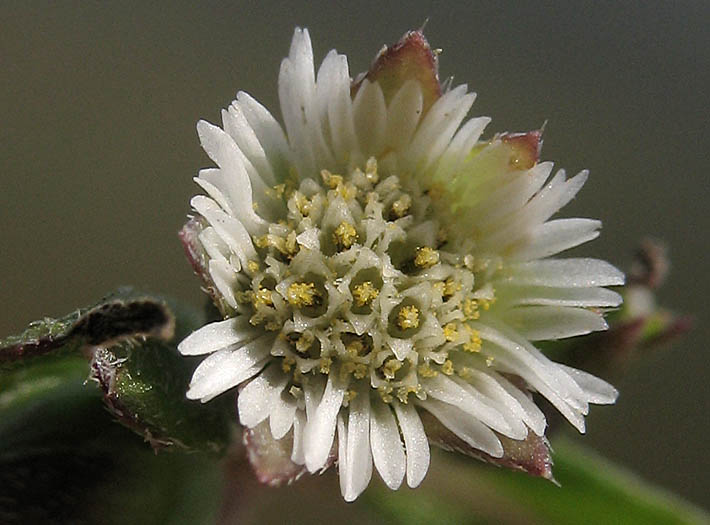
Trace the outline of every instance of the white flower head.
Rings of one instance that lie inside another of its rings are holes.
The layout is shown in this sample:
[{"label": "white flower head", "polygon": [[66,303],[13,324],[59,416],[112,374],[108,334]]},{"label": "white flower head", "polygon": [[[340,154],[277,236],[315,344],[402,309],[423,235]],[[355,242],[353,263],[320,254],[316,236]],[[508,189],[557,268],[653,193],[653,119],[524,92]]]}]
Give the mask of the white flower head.
[{"label": "white flower head", "polygon": [[183,355],[208,355],[196,369],[186,396],[205,402],[239,385],[238,418],[247,429],[266,425],[275,440],[290,439],[290,460],[310,472],[322,471],[337,457],[343,498],[351,502],[369,485],[373,464],[388,487],[417,486],[426,475],[430,457],[425,421],[435,419],[462,443],[489,458],[502,458],[505,443],[544,435],[547,420],[529,396],[534,391],[547,399],[582,433],[589,404],[614,403],[617,390],[592,375],[550,361],[532,342],[560,339],[606,329],[604,309],[620,305],[621,297],[603,286],[623,284],[623,274],[604,261],[578,258],[554,259],[549,257],[597,237],[601,222],[587,219],[550,219],[585,184],[586,171],[568,179],[548,162],[538,163],[539,132],[479,140],[489,118],[465,119],[475,97],[464,84],[442,92],[436,72],[436,60],[420,32],[408,33],[397,46],[382,51],[369,74],[352,83],[346,57],[331,50],[316,73],[308,30],[297,29],[279,75],[279,94],[285,130],[265,108],[242,91],[222,115],[222,128],[202,121],[197,125],[202,146],[218,167],[201,170],[196,181],[209,196],[195,196],[190,203],[199,216],[192,225],[197,241],[187,248],[225,318],[195,331],[178,346]]}]

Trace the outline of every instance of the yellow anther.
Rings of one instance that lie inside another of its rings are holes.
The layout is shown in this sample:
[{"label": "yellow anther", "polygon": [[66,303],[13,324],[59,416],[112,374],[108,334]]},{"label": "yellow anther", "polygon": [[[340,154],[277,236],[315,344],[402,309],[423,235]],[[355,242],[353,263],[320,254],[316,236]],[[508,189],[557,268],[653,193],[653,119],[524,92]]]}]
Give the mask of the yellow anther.
[{"label": "yellow anther", "polygon": [[285,249],[285,253],[290,255],[294,255],[298,252],[299,248],[296,238],[297,236],[295,231],[291,231],[286,237],[284,249]]},{"label": "yellow anther", "polygon": [[268,235],[269,234],[254,238],[254,241],[255,245],[259,248],[265,248],[269,246],[269,240]]},{"label": "yellow anther", "polygon": [[357,239],[357,232],[353,225],[344,221],[334,230],[333,236],[335,243],[342,248],[350,248]]},{"label": "yellow anther", "polygon": [[407,194],[402,194],[392,205],[392,210],[395,215],[400,218],[406,215],[411,205],[412,201],[411,197]]},{"label": "yellow anther", "polygon": [[468,325],[463,325],[468,333],[468,341],[463,344],[463,349],[468,352],[477,353],[475,352],[480,352],[482,345],[482,341],[480,337],[480,332],[472,328]]},{"label": "yellow anther", "polygon": [[265,288],[260,288],[257,292],[253,294],[252,303],[254,307],[263,306],[261,305],[269,306],[273,306],[272,296],[272,292]]},{"label": "yellow anther", "polygon": [[391,393],[393,390],[393,388],[388,386],[381,386],[377,388],[383,402],[387,403],[391,403],[394,399]]},{"label": "yellow anther", "polygon": [[480,318],[480,312],[478,311],[479,305],[477,300],[468,298],[464,300],[463,307],[463,312],[466,319],[470,320],[474,320]]},{"label": "yellow anther", "polygon": [[346,183],[348,184],[342,184],[338,186],[338,190],[340,195],[344,200],[349,201],[353,199],[357,196],[357,188],[352,184]]},{"label": "yellow anther", "polygon": [[289,393],[295,398],[300,398],[303,396],[303,392],[301,388],[295,385],[292,385],[289,390]]},{"label": "yellow anther", "polygon": [[421,385],[415,386],[403,386],[398,389],[397,393],[397,397],[402,403],[407,404],[408,402],[408,397],[410,393],[418,393],[421,389]]},{"label": "yellow anther", "polygon": [[385,377],[390,380],[394,379],[397,371],[402,368],[403,364],[402,362],[395,359],[391,359],[386,362],[382,368]]},{"label": "yellow anther", "polygon": [[443,331],[445,339],[450,342],[455,340],[458,336],[458,332],[457,327],[455,323],[448,323],[443,327]]},{"label": "yellow anther", "polygon": [[355,368],[353,374],[353,376],[357,379],[363,379],[367,374],[368,370],[367,365],[359,363],[355,365]]},{"label": "yellow anther", "polygon": [[428,246],[417,248],[414,262],[417,267],[422,268],[428,268],[433,266],[439,262],[439,252],[429,247]]},{"label": "yellow anther", "polygon": [[320,360],[320,372],[324,374],[328,374],[330,371],[332,360],[330,357],[322,357]]},{"label": "yellow anther", "polygon": [[419,311],[416,306],[412,305],[400,308],[397,318],[397,323],[400,329],[405,330],[412,328],[417,328],[419,325]]},{"label": "yellow anther", "polygon": [[343,404],[346,405],[356,397],[358,393],[354,390],[350,389],[351,390],[347,390],[344,396],[344,399]]},{"label": "yellow anther", "polygon": [[304,195],[300,191],[296,191],[293,196],[294,202],[298,210],[304,217],[309,215],[312,208],[312,204],[310,200]]},{"label": "yellow anther", "polygon": [[343,177],[340,175],[332,174],[328,169],[322,169],[321,172],[321,176],[325,184],[331,189],[335,189],[343,183]]},{"label": "yellow anther", "polygon": [[304,332],[298,339],[295,345],[297,350],[302,353],[306,352],[311,346],[315,340],[314,335],[310,332]]},{"label": "yellow anther", "polygon": [[289,356],[288,356],[283,359],[282,364],[282,369],[284,373],[287,373],[291,371],[292,367],[296,362],[294,358]]},{"label": "yellow anther", "polygon": [[363,354],[366,348],[362,340],[358,339],[354,339],[348,343],[345,348],[348,355],[352,357],[356,357],[359,355]]},{"label": "yellow anther", "polygon": [[459,282],[449,277],[444,284],[444,291],[443,295],[447,297],[453,296],[457,292],[462,288],[462,284]]},{"label": "yellow anther", "polygon": [[352,292],[355,303],[359,308],[372,302],[379,294],[379,290],[376,289],[370,281],[366,281],[354,287]]},{"label": "yellow anther", "polygon": [[424,378],[429,378],[438,376],[438,371],[434,370],[428,363],[424,363],[419,365],[417,369],[418,375]]},{"label": "yellow anther", "polygon": [[469,367],[465,366],[457,370],[457,374],[463,379],[467,379],[472,377],[472,369]]},{"label": "yellow anther", "polygon": [[441,371],[446,375],[453,375],[454,371],[453,363],[452,361],[447,359],[444,363],[441,368]]},{"label": "yellow anther", "polygon": [[299,308],[301,307],[314,305],[318,294],[314,283],[307,283],[295,282],[290,285],[287,290],[287,300],[291,305]]},{"label": "yellow anther", "polygon": [[370,157],[366,162],[365,173],[367,178],[370,183],[375,184],[378,182],[379,178],[377,162],[374,157]]},{"label": "yellow anther", "polygon": [[256,273],[259,269],[259,263],[255,261],[252,260],[248,261],[247,266],[248,270],[252,273]]},{"label": "yellow anther", "polygon": [[284,184],[278,184],[273,187],[273,189],[277,198],[282,198],[284,194],[286,189],[286,185]]}]

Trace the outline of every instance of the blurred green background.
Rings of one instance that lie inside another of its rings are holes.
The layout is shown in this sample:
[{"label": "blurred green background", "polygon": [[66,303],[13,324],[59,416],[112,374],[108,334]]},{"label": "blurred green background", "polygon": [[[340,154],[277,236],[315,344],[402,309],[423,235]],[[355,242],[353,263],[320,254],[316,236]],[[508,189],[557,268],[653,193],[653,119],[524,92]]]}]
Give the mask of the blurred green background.
[{"label": "blurred green background", "polygon": [[214,122],[239,88],[248,91],[278,115],[276,78],[295,25],[309,27],[318,61],[333,47],[348,55],[352,74],[364,70],[380,47],[430,18],[425,31],[432,45],[443,49],[439,68],[442,78],[452,75],[480,94],[471,114],[493,116],[488,132],[529,130],[547,123],[543,156],[572,173],[588,167],[592,176],[578,198],[564,210],[564,215],[601,218],[605,225],[603,237],[575,253],[599,256],[625,267],[638,240],[648,235],[668,241],[673,267],[660,298],[664,304],[697,317],[695,330],[668,350],[646,358],[616,383],[622,394],[615,408],[594,407],[583,442],[648,479],[706,507],[710,506],[709,402],[707,345],[710,280],[707,255],[708,227],[708,88],[710,84],[709,2],[626,2],[456,3],[409,2],[385,7],[382,2],[241,3],[177,3],[1,2],[0,9],[0,218],[2,222],[0,336],[20,331],[27,322],[46,315],[57,316],[94,301],[117,285],[132,284],[198,304],[204,300],[175,236],[189,210],[188,199],[199,190],[190,178],[210,163],[200,149],[194,127],[200,117]]}]

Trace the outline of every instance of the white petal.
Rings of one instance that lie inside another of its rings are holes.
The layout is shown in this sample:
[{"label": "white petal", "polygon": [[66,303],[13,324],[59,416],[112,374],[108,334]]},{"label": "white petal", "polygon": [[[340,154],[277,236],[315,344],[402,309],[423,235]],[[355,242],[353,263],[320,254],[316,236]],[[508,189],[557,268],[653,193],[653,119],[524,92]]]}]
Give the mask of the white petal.
[{"label": "white petal", "polygon": [[284,437],[292,427],[297,407],[297,403],[289,393],[282,393],[275,401],[271,409],[269,421],[271,432],[274,438],[278,440]]},{"label": "white petal", "polygon": [[209,400],[253,376],[262,368],[269,353],[273,340],[272,336],[265,336],[249,343],[236,350],[221,350],[204,359],[194,372],[187,395],[188,399],[200,399],[204,402]]},{"label": "white petal", "polygon": [[233,138],[237,145],[248,161],[252,164],[266,184],[271,186],[276,185],[277,181],[265,152],[258,139],[254,131],[249,124],[241,108],[238,104],[233,103],[228,109],[222,111],[222,118],[224,130]]},{"label": "white petal", "polygon": [[[238,316],[227,320],[210,323],[193,332],[178,345],[178,351],[184,355],[197,355],[214,352],[234,345],[245,344],[254,339],[263,332],[255,329],[249,322],[247,316]],[[239,347],[233,346],[231,351]]]},{"label": "white petal", "polygon": [[601,314],[595,311],[579,308],[552,306],[524,306],[508,310],[504,315],[504,320],[522,336],[532,341],[560,339],[586,334],[596,331],[606,330],[608,326]]},{"label": "white petal", "polygon": [[347,482],[348,463],[347,452],[347,436],[348,434],[346,425],[342,413],[339,413],[337,419],[337,424],[338,454],[338,465],[339,481],[341,493],[346,501],[354,501],[346,499],[346,494],[348,493]]},{"label": "white petal", "polygon": [[350,78],[347,57],[333,53],[332,58],[330,53],[326,58],[321,69],[325,68],[327,61],[328,69],[323,73],[328,75],[328,82],[331,87],[327,99],[327,113],[333,150],[337,161],[345,164],[350,158],[358,156],[357,148],[358,148],[353,117],[352,100],[350,94]]},{"label": "white petal", "polygon": [[240,108],[263,149],[278,180],[283,180],[288,174],[288,164],[290,156],[290,152],[286,138],[280,125],[267,109],[245,92],[238,92],[234,104]]},{"label": "white petal", "polygon": [[571,258],[567,259],[549,259],[513,264],[508,267],[512,278],[508,281],[517,285],[528,285],[558,287],[588,287],[624,285],[624,274],[606,261],[586,258]]},{"label": "white petal", "polygon": [[237,402],[239,418],[242,425],[251,428],[259,424],[268,417],[277,397],[281,394],[289,378],[279,370],[278,366],[272,364],[258,376],[247,384],[241,391],[238,396]]},{"label": "white petal", "polygon": [[208,264],[208,268],[210,276],[220,294],[232,308],[237,308],[237,302],[234,294],[234,290],[237,283],[237,276],[236,272],[240,270],[241,266],[234,267],[225,259],[211,259]]},{"label": "white petal", "polygon": [[346,389],[341,385],[336,385],[335,374],[330,374],[320,402],[313,416],[309,414],[305,432],[305,450],[306,466],[310,472],[314,472],[324,467],[328,458],[334,438],[337,415],[341,407],[344,395]]},{"label": "white petal", "polygon": [[370,422],[370,436],[373,460],[376,468],[385,483],[390,489],[395,490],[401,485],[406,469],[406,456],[400,438],[399,430],[394,416],[389,406],[383,402],[377,401],[372,406],[372,416]]},{"label": "white petal", "polygon": [[440,181],[449,181],[453,173],[459,169],[480,137],[485,128],[491,120],[489,117],[478,117],[468,120],[458,131],[441,157],[433,178]]},{"label": "white petal", "polygon": [[346,501],[354,501],[365,489],[369,483],[372,473],[372,457],[370,443],[370,413],[369,384],[364,388],[359,389],[355,398],[350,401],[347,429],[346,466],[345,470],[341,472],[341,485],[343,496]]},{"label": "white petal", "polygon": [[560,219],[548,221],[532,230],[529,243],[513,256],[518,260],[531,260],[551,256],[594,239],[599,236],[600,221],[589,219],[574,218],[572,219]]},{"label": "white petal", "polygon": [[502,457],[504,452],[503,448],[499,440],[496,436],[487,426],[468,414],[449,404],[431,399],[429,399],[420,403],[422,407],[431,413],[446,427],[458,437],[471,446],[488,454],[494,457]]},{"label": "white petal", "polygon": [[[449,143],[459,125],[472,105],[476,94],[467,93],[467,85],[461,85],[446,93],[435,102],[429,110],[420,125],[407,151],[407,157],[413,160],[411,168],[426,166],[438,158]],[[424,165],[417,166],[420,162]]]},{"label": "white petal", "polygon": [[495,373],[493,374],[497,381],[520,405],[524,413],[523,421],[539,436],[543,436],[547,425],[545,416],[539,408],[525,392],[521,391],[518,387],[514,385],[503,376]]},{"label": "white petal", "polygon": [[242,267],[246,267],[249,261],[257,259],[257,255],[249,233],[240,221],[228,215],[218,207],[213,200],[203,196],[199,195],[191,198],[191,204],[193,208],[205,218],[240,260]]},{"label": "white petal", "polygon": [[479,370],[473,369],[470,371],[471,377],[466,380],[453,376],[452,379],[469,391],[475,391],[484,396],[487,403],[500,413],[505,419],[512,431],[506,435],[512,439],[521,440],[527,436],[527,428],[523,422],[525,415],[517,400],[510,395],[491,375]]},{"label": "white petal", "polygon": [[492,428],[508,436],[512,431],[511,427],[502,415],[495,409],[487,404],[485,398],[479,393],[465,389],[460,385],[442,374],[435,377],[426,379],[422,379],[421,383],[426,393],[431,397],[457,407],[464,412],[468,413]]},{"label": "white petal", "polygon": [[223,187],[216,184],[214,180],[209,181],[222,190],[232,203],[232,209],[236,216],[251,233],[262,233],[266,226],[266,222],[254,212],[252,203],[257,199],[258,194],[263,194],[266,190],[263,183],[257,174],[250,175],[246,167],[246,159],[241,152],[232,138],[220,128],[203,120],[198,122],[197,127],[198,134],[203,148],[210,157],[223,171],[222,175]]},{"label": "white petal", "polygon": [[295,464],[302,465],[305,463],[304,448],[305,443],[304,440],[304,432],[306,424],[306,415],[303,410],[297,410],[295,416],[293,423],[293,445],[291,459]]},{"label": "white petal", "polygon": [[409,487],[414,488],[418,486],[424,478],[428,470],[430,459],[430,452],[428,440],[421,420],[414,406],[410,404],[405,405],[395,402],[394,407],[405,444],[406,451],[407,477],[407,483]]},{"label": "white petal", "polygon": [[624,299],[616,292],[603,288],[562,288],[531,286],[521,286],[502,284],[495,289],[500,302],[511,306],[525,305],[564,306],[589,307],[618,307]]},{"label": "white petal", "polygon": [[387,110],[387,127],[386,136],[392,149],[399,150],[405,148],[409,143],[419,122],[423,108],[423,97],[419,82],[415,80],[409,80],[402,86],[392,99]]},{"label": "white petal", "polygon": [[386,126],[386,106],[384,96],[378,83],[370,83],[366,78],[360,86],[353,103],[355,128],[361,151],[366,156],[377,155],[384,146],[384,141]]},{"label": "white petal", "polygon": [[557,365],[562,368],[574,379],[587,395],[587,401],[596,404],[614,404],[618,397],[618,392],[613,386],[599,378],[583,371],[560,364]]}]

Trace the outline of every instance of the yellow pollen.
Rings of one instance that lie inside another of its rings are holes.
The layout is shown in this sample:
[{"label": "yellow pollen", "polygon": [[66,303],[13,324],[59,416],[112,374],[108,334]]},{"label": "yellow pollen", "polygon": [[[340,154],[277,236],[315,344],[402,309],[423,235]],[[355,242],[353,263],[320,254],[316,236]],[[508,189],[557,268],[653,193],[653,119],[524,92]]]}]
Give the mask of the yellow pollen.
[{"label": "yellow pollen", "polygon": [[463,349],[468,352],[477,353],[475,352],[480,352],[482,344],[479,331],[474,329],[467,325],[464,325],[469,337],[467,342],[463,344]]},{"label": "yellow pollen", "polygon": [[411,198],[408,194],[404,194],[396,200],[392,205],[392,210],[395,215],[399,218],[403,217],[408,211],[410,207],[412,202]]},{"label": "yellow pollen", "polygon": [[354,339],[346,345],[346,350],[349,356],[354,357],[364,353],[365,347],[364,343],[359,339]]},{"label": "yellow pollen", "polygon": [[439,252],[429,247],[421,247],[416,250],[416,256],[414,262],[417,267],[422,268],[428,268],[433,266],[439,262]]},{"label": "yellow pollen", "polygon": [[449,278],[444,284],[444,296],[448,297],[452,296],[462,288],[462,284],[458,282],[453,279]]},{"label": "yellow pollen", "polygon": [[438,371],[434,370],[428,363],[424,363],[419,365],[417,369],[419,376],[426,378],[436,377],[438,375]]},{"label": "yellow pollen", "polygon": [[304,217],[310,214],[312,208],[312,204],[310,200],[304,195],[300,192],[296,191],[293,198],[297,209]]},{"label": "yellow pollen", "polygon": [[289,356],[288,356],[283,359],[282,364],[282,369],[284,373],[287,373],[291,371],[292,366],[296,363],[295,359]]},{"label": "yellow pollen", "polygon": [[251,260],[249,261],[248,262],[247,267],[250,272],[255,273],[259,270],[259,266],[258,262]]},{"label": "yellow pollen", "polygon": [[457,373],[461,378],[466,379],[472,377],[472,370],[470,367],[466,367],[464,366],[457,371]]},{"label": "yellow pollen", "polygon": [[287,300],[291,305],[299,308],[301,307],[314,305],[318,294],[314,283],[305,283],[295,282],[290,285],[287,290]]},{"label": "yellow pollen", "polygon": [[273,187],[273,189],[277,198],[282,198],[285,192],[286,186],[285,184],[278,184]]},{"label": "yellow pollen", "polygon": [[441,368],[441,371],[446,375],[453,375],[454,371],[453,363],[452,361],[447,359],[444,363]]},{"label": "yellow pollen", "polygon": [[352,293],[356,304],[359,307],[365,306],[367,304],[371,303],[379,294],[379,290],[376,289],[370,281],[366,281],[356,286],[355,286]]},{"label": "yellow pollen", "polygon": [[419,310],[413,305],[405,306],[400,309],[398,314],[397,321],[398,326],[403,330],[406,330],[410,328],[417,328],[419,325]]},{"label": "yellow pollen", "polygon": [[345,362],[340,368],[340,379],[345,380],[348,375],[352,374],[356,379],[360,379],[364,378],[367,374],[368,369],[366,364],[350,362]]},{"label": "yellow pollen", "polygon": [[402,362],[395,359],[390,359],[384,364],[383,369],[383,373],[386,378],[390,380],[394,379],[397,371],[402,368],[403,364]]},{"label": "yellow pollen", "polygon": [[273,305],[271,291],[265,288],[260,288],[257,292],[253,294],[252,304],[255,308],[262,305],[271,306]]},{"label": "yellow pollen", "polygon": [[455,323],[448,323],[443,327],[443,331],[445,339],[450,342],[455,340],[458,336],[458,332],[457,327]]},{"label": "yellow pollen", "polygon": [[370,183],[375,184],[377,183],[379,179],[377,163],[376,159],[374,157],[370,157],[366,163],[366,167],[365,171],[366,177]]},{"label": "yellow pollen", "polygon": [[403,386],[398,389],[397,396],[401,403],[408,404],[408,397],[410,393],[418,393],[421,389],[421,385],[415,386]]},{"label": "yellow pollen", "polygon": [[330,357],[322,357],[320,360],[320,372],[324,374],[328,374],[330,371],[332,360]]},{"label": "yellow pollen", "polygon": [[464,300],[463,308],[463,312],[466,319],[470,320],[474,320],[480,318],[480,313],[478,310],[479,306],[477,300],[468,298]]},{"label": "yellow pollen", "polygon": [[304,332],[299,338],[296,342],[296,348],[299,352],[303,353],[307,351],[311,346],[314,341],[314,335],[310,332]]},{"label": "yellow pollen", "polygon": [[346,248],[350,248],[354,243],[357,238],[357,233],[353,225],[347,222],[343,221],[335,230],[333,234],[334,239],[337,244],[341,247]]},{"label": "yellow pollen", "polygon": [[488,356],[486,359],[486,365],[489,367],[493,365],[495,358],[492,356]]},{"label": "yellow pollen", "polygon": [[340,175],[332,174],[328,169],[322,169],[321,172],[321,176],[324,182],[329,188],[334,189],[338,188],[343,182],[343,177]]},{"label": "yellow pollen", "polygon": [[349,389],[351,390],[347,390],[344,396],[344,400],[343,403],[345,404],[349,404],[349,402],[353,400],[357,395],[357,393],[355,390]]},{"label": "yellow pollen", "polygon": [[382,386],[378,387],[378,393],[379,393],[381,397],[383,402],[390,404],[394,399],[391,393],[393,390],[393,388],[389,386]]}]

